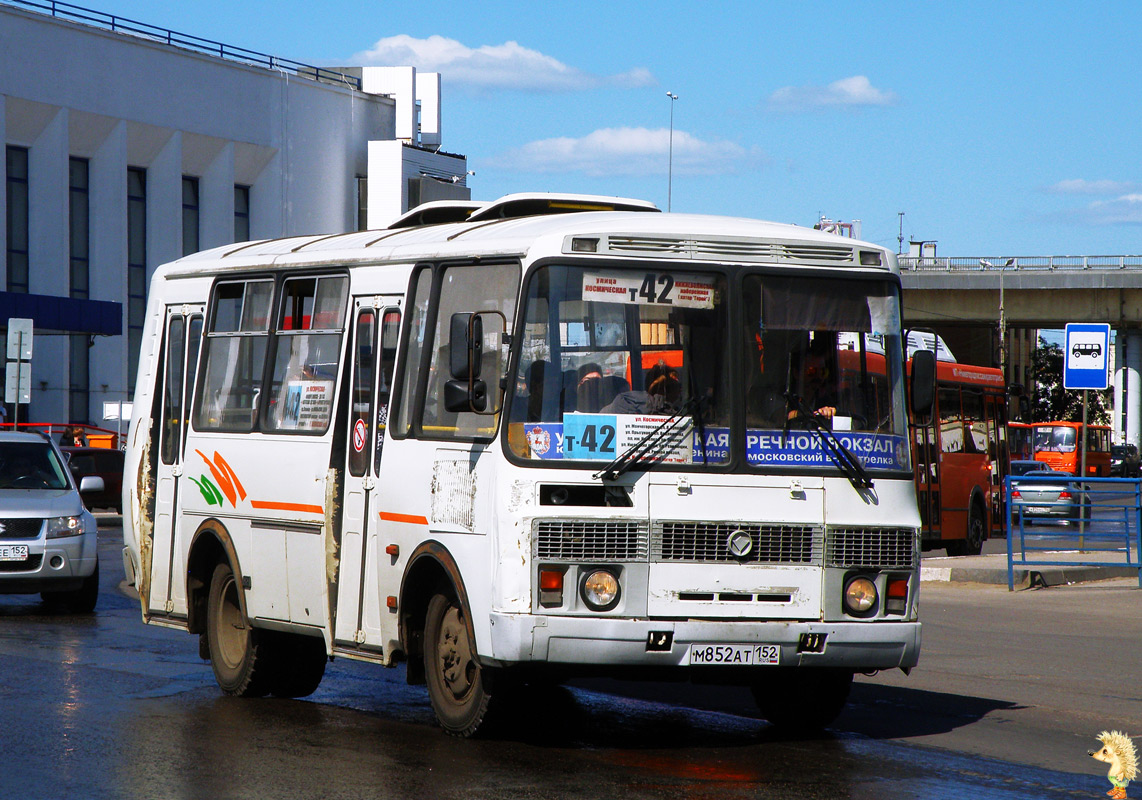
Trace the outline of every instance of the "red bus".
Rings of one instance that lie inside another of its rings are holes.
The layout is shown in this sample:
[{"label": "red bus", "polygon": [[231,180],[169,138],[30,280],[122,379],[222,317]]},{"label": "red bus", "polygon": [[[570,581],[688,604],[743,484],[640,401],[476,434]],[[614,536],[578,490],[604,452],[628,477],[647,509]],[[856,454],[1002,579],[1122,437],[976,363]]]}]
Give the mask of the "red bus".
[{"label": "red bus", "polygon": [[[1050,466],[1054,470],[1064,472],[1080,477],[1082,452],[1077,445],[1082,422],[1055,421],[1034,424],[1032,438],[1033,458]],[[1110,473],[1110,448],[1112,437],[1110,426],[1088,424],[1085,437],[1086,453],[1086,477],[1108,477]]]},{"label": "red bus", "polygon": [[984,540],[1005,531],[1005,501],[1002,485],[1009,463],[1007,435],[1007,389],[1000,369],[942,361],[937,363],[937,397],[932,416],[927,420],[913,421],[913,458],[922,525],[922,545],[924,549],[945,548],[949,555],[979,555]]},{"label": "red bus", "polygon": [[[983,541],[1006,530],[1005,501],[1002,482],[1009,470],[1007,407],[1007,389],[1000,369],[962,364],[954,361],[938,361],[936,403],[928,420],[910,420],[914,432],[912,454],[922,528],[922,549],[945,548],[949,555],[979,555]],[[867,359],[869,376],[878,399],[891,396],[884,384],[883,356],[870,353]],[[855,352],[839,352],[840,369],[846,377],[841,388],[858,392],[861,380],[854,365]],[[911,373],[911,358],[907,366]]]}]

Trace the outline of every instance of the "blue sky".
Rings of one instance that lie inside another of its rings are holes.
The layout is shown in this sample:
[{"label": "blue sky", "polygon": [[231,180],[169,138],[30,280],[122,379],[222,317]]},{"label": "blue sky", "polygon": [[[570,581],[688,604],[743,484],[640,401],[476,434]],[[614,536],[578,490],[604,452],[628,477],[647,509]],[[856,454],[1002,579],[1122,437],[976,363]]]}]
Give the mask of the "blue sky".
[{"label": "blue sky", "polygon": [[514,191],[555,190],[634,196],[667,206],[669,123],[674,92],[672,208],[676,211],[740,215],[811,225],[821,216],[862,222],[863,238],[895,248],[902,218],[904,238],[937,240],[939,256],[1134,254],[1142,252],[1142,135],[1142,51],[1137,42],[1139,8],[1135,3],[857,2],[600,2],[396,3],[366,2],[86,0],[97,10],[296,60],[325,65],[395,63],[443,73],[443,149],[468,155],[473,197],[486,200]]}]

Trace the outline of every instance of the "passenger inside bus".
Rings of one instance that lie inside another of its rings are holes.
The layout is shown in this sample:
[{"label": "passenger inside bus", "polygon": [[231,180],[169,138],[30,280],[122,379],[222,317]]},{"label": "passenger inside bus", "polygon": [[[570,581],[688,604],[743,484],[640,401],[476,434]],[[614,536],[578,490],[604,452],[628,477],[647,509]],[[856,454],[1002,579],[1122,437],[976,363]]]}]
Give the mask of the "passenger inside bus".
[{"label": "passenger inside bus", "polygon": [[600,410],[605,413],[626,414],[671,414],[679,410],[682,388],[677,371],[660,359],[645,375],[645,390],[628,390],[617,394],[614,399]]}]

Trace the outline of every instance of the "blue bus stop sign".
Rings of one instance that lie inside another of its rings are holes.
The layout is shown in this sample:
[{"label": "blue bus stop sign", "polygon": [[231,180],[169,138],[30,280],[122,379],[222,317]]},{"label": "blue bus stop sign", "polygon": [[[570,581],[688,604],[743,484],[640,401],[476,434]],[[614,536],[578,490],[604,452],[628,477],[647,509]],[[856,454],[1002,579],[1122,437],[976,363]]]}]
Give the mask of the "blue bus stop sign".
[{"label": "blue bus stop sign", "polygon": [[1065,390],[1080,389],[1105,390],[1109,386],[1108,377],[1110,325],[1103,323],[1068,323],[1065,327],[1064,370],[1063,378]]}]

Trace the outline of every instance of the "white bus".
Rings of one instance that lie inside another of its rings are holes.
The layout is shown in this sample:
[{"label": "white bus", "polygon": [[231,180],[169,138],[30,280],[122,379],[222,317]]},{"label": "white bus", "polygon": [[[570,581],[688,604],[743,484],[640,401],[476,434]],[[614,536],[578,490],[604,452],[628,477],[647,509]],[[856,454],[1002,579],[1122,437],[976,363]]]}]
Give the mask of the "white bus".
[{"label": "white bus", "polygon": [[198,633],[200,650],[226,694],[303,696],[315,690],[331,657],[405,665],[409,683],[425,683],[440,726],[453,735],[470,736],[521,683],[594,674],[750,685],[764,717],[783,726],[820,726],[832,720],[845,703],[854,672],[913,667],[918,659],[919,521],[910,460],[896,257],[884,248],[799,227],[739,219],[660,213],[648,203],[582,196],[514,195],[490,204],[423,209],[385,230],[234,244],[182,258],[157,270],[150,291],[124,476],[124,563],[146,622]]}]

